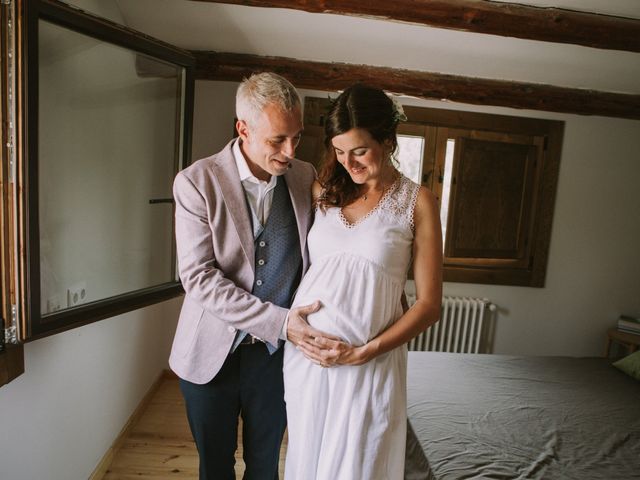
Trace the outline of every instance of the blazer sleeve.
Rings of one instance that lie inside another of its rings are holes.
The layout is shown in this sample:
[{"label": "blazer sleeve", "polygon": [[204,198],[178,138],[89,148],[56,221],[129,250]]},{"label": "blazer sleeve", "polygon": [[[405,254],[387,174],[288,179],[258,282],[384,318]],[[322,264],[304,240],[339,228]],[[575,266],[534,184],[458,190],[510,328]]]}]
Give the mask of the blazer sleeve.
[{"label": "blazer sleeve", "polygon": [[216,267],[216,254],[207,212],[207,202],[203,195],[186,175],[181,172],[175,177],[173,189],[176,209],[175,214],[175,226],[179,274],[186,294],[219,320],[228,324],[236,329],[246,331],[276,346],[278,341],[288,310],[268,302],[264,302],[225,277],[224,273]]}]

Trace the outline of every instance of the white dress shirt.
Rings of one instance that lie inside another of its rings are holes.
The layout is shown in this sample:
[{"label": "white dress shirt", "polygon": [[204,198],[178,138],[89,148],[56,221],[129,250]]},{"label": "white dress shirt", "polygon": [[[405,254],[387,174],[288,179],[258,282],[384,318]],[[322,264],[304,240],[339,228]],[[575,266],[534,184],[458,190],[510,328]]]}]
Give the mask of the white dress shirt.
[{"label": "white dress shirt", "polygon": [[[232,150],[249,208],[252,210],[253,218],[257,218],[261,223],[264,226],[271,210],[273,199],[274,190],[277,183],[277,177],[272,174],[268,182],[259,179],[253,175],[243,154],[240,148],[241,139],[238,139],[233,145]],[[288,313],[281,331],[280,338],[287,341]],[[257,230],[254,225],[254,233]]]},{"label": "white dress shirt", "polygon": [[274,191],[277,181],[277,177],[272,175],[268,182],[259,179],[253,175],[240,148],[240,139],[234,143],[232,150],[234,158],[237,166],[240,178],[248,204],[251,209],[253,214],[261,223],[264,226],[269,215],[272,204]]}]

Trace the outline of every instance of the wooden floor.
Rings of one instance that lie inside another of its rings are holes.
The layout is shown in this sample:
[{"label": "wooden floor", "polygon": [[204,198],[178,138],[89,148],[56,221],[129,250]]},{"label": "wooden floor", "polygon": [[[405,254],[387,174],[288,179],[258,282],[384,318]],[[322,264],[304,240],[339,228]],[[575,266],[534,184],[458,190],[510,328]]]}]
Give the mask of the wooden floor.
[{"label": "wooden floor", "polygon": [[[184,479],[198,479],[198,455],[190,432],[185,413],[185,409],[177,378],[173,377],[164,377],[160,385],[137,422],[133,425],[113,459],[103,480],[116,480],[151,479],[155,480]],[[241,439],[240,437],[236,454],[236,478],[241,480],[244,469]],[[286,434],[280,456],[280,478],[283,478]]]}]

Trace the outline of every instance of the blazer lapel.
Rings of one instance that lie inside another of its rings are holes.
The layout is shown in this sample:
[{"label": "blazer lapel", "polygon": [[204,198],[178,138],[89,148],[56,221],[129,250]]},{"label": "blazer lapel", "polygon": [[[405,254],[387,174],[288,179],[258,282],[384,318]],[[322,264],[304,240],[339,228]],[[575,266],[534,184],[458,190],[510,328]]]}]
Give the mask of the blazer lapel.
[{"label": "blazer lapel", "polygon": [[254,259],[255,251],[253,231],[245,196],[231,149],[231,142],[221,153],[214,163],[212,167],[217,178],[225,204],[231,216],[239,236],[242,248],[253,270],[255,271]]},{"label": "blazer lapel", "polygon": [[305,264],[304,271],[306,271],[306,264],[307,260],[306,249],[307,235],[309,227],[311,203],[311,192],[308,188],[304,188],[299,180],[296,168],[294,162],[294,167],[288,170],[284,175],[290,195],[297,223],[300,240],[301,250]]}]

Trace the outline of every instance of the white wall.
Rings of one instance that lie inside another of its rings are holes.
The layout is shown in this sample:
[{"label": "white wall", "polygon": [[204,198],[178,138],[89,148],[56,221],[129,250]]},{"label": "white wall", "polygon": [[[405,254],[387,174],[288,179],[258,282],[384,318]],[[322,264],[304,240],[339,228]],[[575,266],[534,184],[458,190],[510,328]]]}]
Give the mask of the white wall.
[{"label": "white wall", "polygon": [[82,480],[88,478],[154,381],[167,366],[167,359],[181,299],[169,301],[102,321],[30,343],[25,346],[25,373],[12,382],[0,388],[0,477],[9,480]]},{"label": "white wall", "polygon": [[235,94],[238,83],[232,82],[219,82],[197,81],[195,89],[193,125],[192,159],[196,160],[216,153],[230,141],[234,132],[235,102]]},{"label": "white wall", "polygon": [[[453,283],[445,283],[445,293],[449,294],[487,297],[498,305],[493,352],[508,354],[591,356],[602,355],[606,329],[613,326],[620,313],[640,314],[640,290],[637,286],[640,273],[640,255],[637,247],[640,236],[640,143],[640,121],[539,112],[434,102],[406,98],[404,104],[560,120],[566,123],[545,288],[511,287]],[[229,127],[232,123],[235,82],[196,82],[193,158],[209,155],[219,150],[229,139]],[[326,97],[327,93],[302,90],[300,94]]]}]

